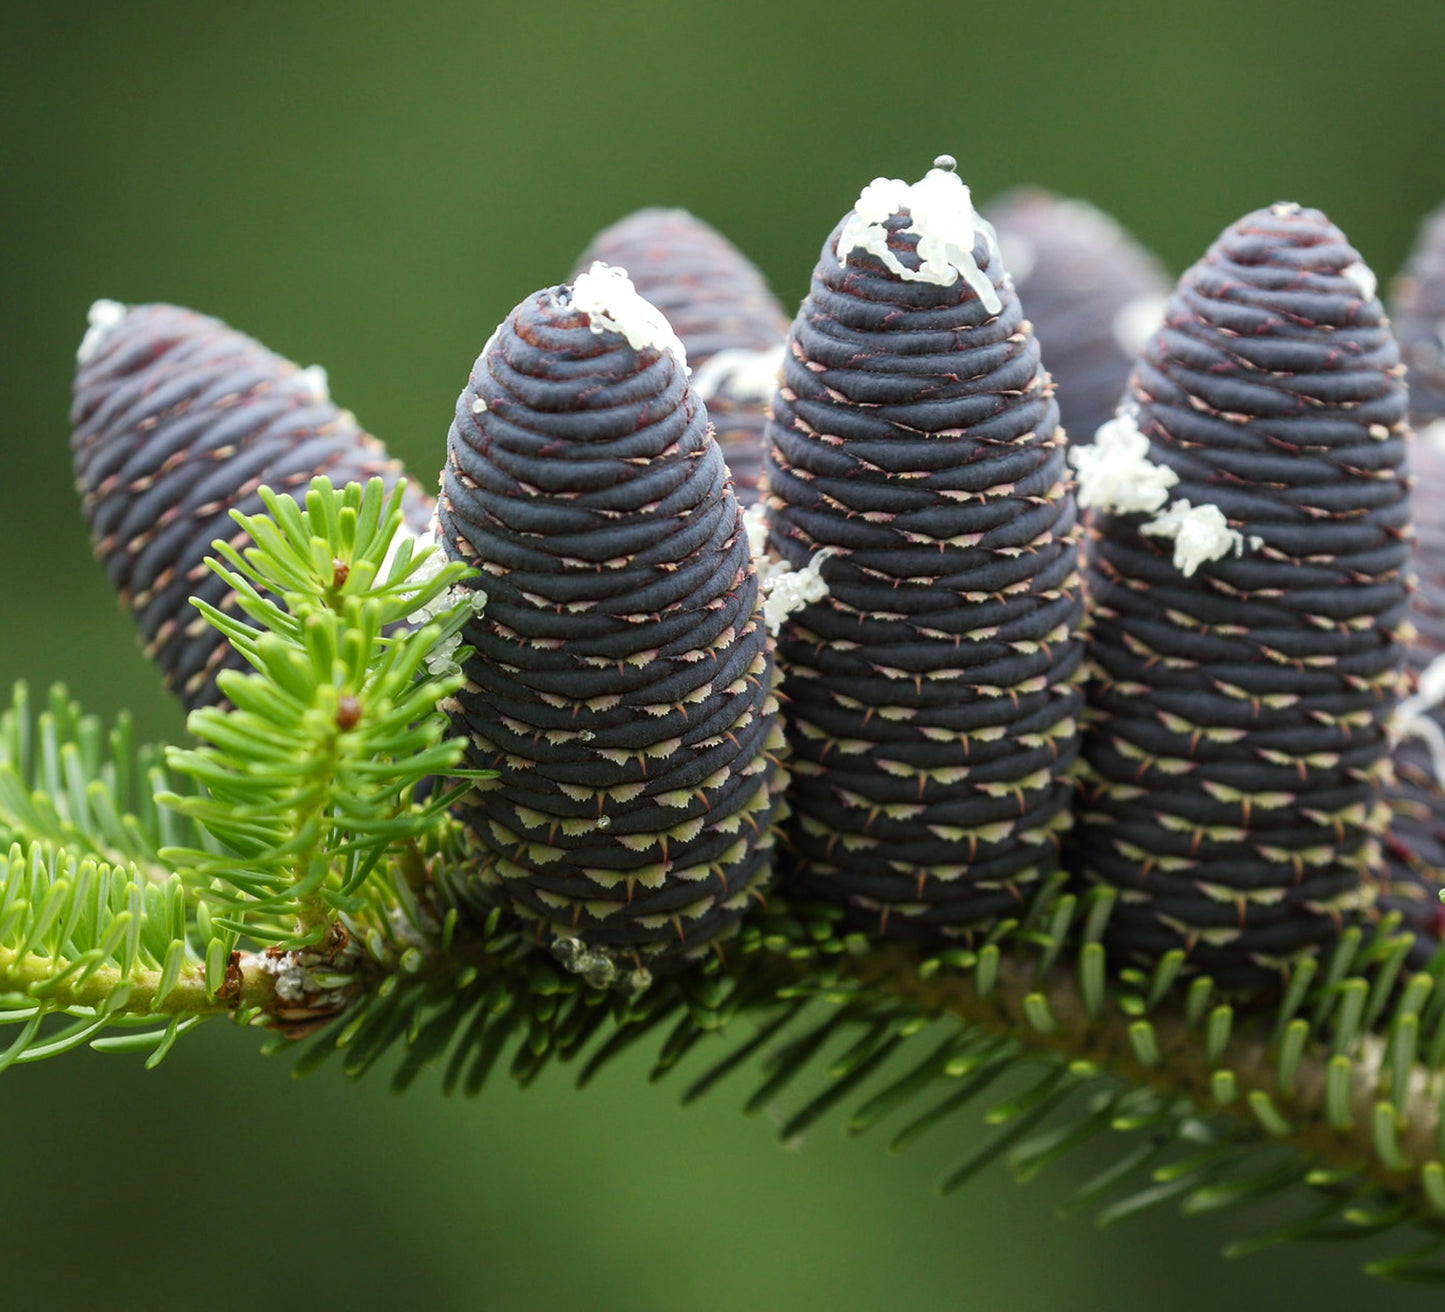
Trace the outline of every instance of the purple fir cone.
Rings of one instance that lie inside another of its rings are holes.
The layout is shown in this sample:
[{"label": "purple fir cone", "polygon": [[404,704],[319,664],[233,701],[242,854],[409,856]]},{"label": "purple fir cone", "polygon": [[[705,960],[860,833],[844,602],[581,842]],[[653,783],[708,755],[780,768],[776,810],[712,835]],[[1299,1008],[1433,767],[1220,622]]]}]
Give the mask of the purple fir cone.
[{"label": "purple fir cone", "polygon": [[1077,840],[1086,876],[1119,888],[1108,939],[1116,953],[1147,961],[1179,948],[1222,983],[1248,985],[1276,978],[1286,962],[1332,941],[1346,916],[1367,906],[1381,864],[1390,721],[1399,694],[1408,601],[1409,485],[1404,470],[1408,430],[1403,370],[1367,266],[1324,214],[1283,202],[1240,219],[1183,276],[1137,367],[1119,417],[1076,454],[1082,504],[1094,507],[1087,553],[1092,604],[1090,700]]},{"label": "purple fir cone", "polygon": [[1098,427],[1112,417],[1126,386],[1134,360],[1161,319],[1171,282],[1160,262],[1112,217],[1083,200],[1061,198],[1041,188],[1025,187],[1004,194],[983,207],[983,214],[995,226],[999,246],[1056,387],[1061,422],[1073,445],[1091,443]]},{"label": "purple fir cone", "polygon": [[[166,685],[189,708],[222,702],[214,680],[219,669],[249,667],[188,602],[193,595],[235,615],[235,593],[203,564],[218,537],[239,546],[248,540],[229,515],[233,509],[249,514],[264,510],[256,489],[265,484],[277,492],[303,491],[314,477],[325,475],[338,487],[380,476],[390,486],[403,476],[402,466],[329,399],[324,372],[315,366],[304,370],[215,318],[163,303],[131,306],[100,300],[90,311],[91,327],[78,351],[71,418],[74,471],[96,554],[136,622],[146,653],[160,665]],[[421,533],[430,521],[431,502],[408,486],[403,503],[411,530]]]},{"label": "purple fir cone", "polygon": [[661,310],[685,347],[692,370],[691,389],[706,405],[733,479],[736,497],[745,508],[760,496],[766,407],[775,387],[788,320],[757,267],[721,234],[683,209],[648,208],[628,216],[599,233],[579,261],[574,276],[598,261],[625,269],[640,295]]},{"label": "purple fir cone", "polygon": [[641,964],[677,964],[733,927],[766,885],[785,779],[772,658],[741,512],[703,406],[687,387],[684,351],[662,318],[618,271],[599,265],[574,283],[531,295],[511,313],[477,360],[451,426],[438,520],[447,552],[480,568],[487,604],[464,634],[476,653],[465,669],[467,683],[449,708],[474,765],[499,771],[465,802],[463,812],[479,856],[480,893],[535,922],[540,936]]},{"label": "purple fir cone", "polygon": [[1392,323],[1407,370],[1412,420],[1418,429],[1445,418],[1445,204],[1426,216],[1404,268],[1391,286],[1390,312]]},{"label": "purple fir cone", "polygon": [[1422,968],[1440,947],[1445,934],[1445,907],[1438,896],[1445,885],[1445,712],[1440,707],[1445,698],[1445,433],[1429,426],[1415,438],[1410,459],[1416,520],[1411,554],[1416,579],[1410,614],[1416,635],[1406,651],[1407,695],[1394,723],[1394,782],[1385,789],[1392,816],[1377,904],[1381,913],[1397,911],[1416,939],[1408,961],[1413,968]]},{"label": "purple fir cone", "polygon": [[826,241],[807,297],[793,325],[769,431],[768,508],[773,549],[796,567],[824,548],[834,554],[821,568],[829,593],[784,622],[779,641],[791,755],[795,887],[810,896],[843,903],[875,935],[955,939],[1023,909],[1030,887],[1059,869],[1059,833],[1069,825],[1082,655],[1077,523],[1052,387],[988,228],[973,215],[969,195],[946,157],[918,185],[877,179]]}]

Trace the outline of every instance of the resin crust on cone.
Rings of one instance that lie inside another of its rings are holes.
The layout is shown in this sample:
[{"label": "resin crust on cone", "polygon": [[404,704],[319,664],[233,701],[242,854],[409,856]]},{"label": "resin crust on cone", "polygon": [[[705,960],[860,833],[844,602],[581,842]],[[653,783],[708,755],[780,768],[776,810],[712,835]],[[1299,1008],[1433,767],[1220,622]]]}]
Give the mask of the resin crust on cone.
[{"label": "resin crust on cone", "polygon": [[686,961],[733,927],[770,878],[774,824],[783,812],[782,744],[772,662],[742,516],[703,406],[690,392],[681,355],[656,341],[635,346],[579,305],[579,281],[539,292],[517,306],[479,358],[457,405],[437,514],[447,553],[478,567],[488,603],[464,634],[476,653],[464,669],[468,684],[447,706],[476,766],[500,772],[465,800],[462,810],[479,857],[476,879],[483,898],[510,906],[552,941],[578,939],[587,950],[651,966]]},{"label": "resin crust on cone", "polygon": [[718,231],[682,209],[649,208],[631,214],[599,233],[579,261],[575,273],[582,273],[595,261],[625,268],[639,293],[663,313],[686,348],[695,393],[705,403],[734,482],[735,495],[745,508],[760,496],[766,407],[774,388],[788,319],[757,267]]},{"label": "resin crust on cone", "polygon": [[1092,666],[1077,840],[1085,875],[1120,889],[1107,940],[1118,954],[1149,961],[1177,947],[1223,984],[1265,983],[1290,957],[1320,951],[1370,899],[1388,813],[1380,787],[1388,774],[1389,722],[1399,696],[1408,604],[1409,485],[1404,470],[1408,429],[1403,371],[1367,266],[1321,212],[1283,202],[1232,224],[1180,282],[1133,375],[1113,438],[1140,443],[1130,476],[1156,475],[1153,509],[1129,500],[1129,482],[1110,481],[1109,453],[1093,463],[1080,451],[1081,501],[1096,503],[1087,546]]},{"label": "resin crust on cone", "polygon": [[1057,870],[1060,833],[1069,823],[1082,653],[1076,517],[1052,388],[987,226],[974,220],[966,187],[943,168],[912,188],[879,179],[826,241],[808,295],[792,327],[769,434],[768,497],[772,549],[796,568],[823,548],[835,553],[821,568],[829,592],[784,622],[779,639],[792,767],[791,878],[795,892],[848,905],[854,921],[878,936],[959,939],[1023,908],[1032,886]]},{"label": "resin crust on cone", "polygon": [[[95,552],[136,623],[147,654],[161,667],[166,685],[189,709],[222,701],[214,679],[221,668],[250,668],[188,602],[193,595],[239,618],[231,589],[203,563],[217,538],[238,546],[249,540],[230,517],[231,509],[250,515],[264,510],[256,489],[303,493],[313,478],[325,475],[338,487],[380,476],[390,488],[403,476],[402,465],[330,400],[322,370],[302,369],[217,319],[172,305],[98,302],[91,312],[92,326],[78,354],[71,412],[71,442],[76,480]],[[431,502],[408,484],[403,504],[408,529],[421,534],[430,522]]]},{"label": "resin crust on cone", "polygon": [[1084,200],[1063,198],[1038,187],[1022,187],[996,198],[983,207],[983,214],[995,227],[1004,259],[1055,385],[1061,421],[1073,445],[1092,443],[1096,429],[1113,415],[1129,377],[1134,359],[1162,316],[1171,282],[1159,260],[1110,216]]}]

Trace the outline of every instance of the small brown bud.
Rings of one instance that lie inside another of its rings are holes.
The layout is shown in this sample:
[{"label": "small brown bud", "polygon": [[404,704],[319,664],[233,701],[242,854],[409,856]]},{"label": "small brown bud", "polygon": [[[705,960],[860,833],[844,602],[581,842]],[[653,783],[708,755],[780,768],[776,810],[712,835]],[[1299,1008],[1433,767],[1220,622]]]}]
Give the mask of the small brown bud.
[{"label": "small brown bud", "polygon": [[362,709],[360,701],[354,696],[350,694],[345,694],[339,699],[335,719],[336,726],[343,731],[347,731],[355,727],[362,717]]}]

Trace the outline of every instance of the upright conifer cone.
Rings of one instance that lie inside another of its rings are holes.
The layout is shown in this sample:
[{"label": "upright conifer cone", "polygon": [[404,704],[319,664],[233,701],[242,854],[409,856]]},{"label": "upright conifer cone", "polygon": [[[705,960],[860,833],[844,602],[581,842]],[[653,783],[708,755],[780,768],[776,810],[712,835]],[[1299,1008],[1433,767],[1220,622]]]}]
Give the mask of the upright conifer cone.
[{"label": "upright conifer cone", "polygon": [[1407,674],[1411,687],[1396,730],[1401,739],[1394,753],[1395,784],[1388,791],[1392,814],[1379,907],[1382,912],[1398,911],[1417,937],[1410,964],[1423,965],[1445,936],[1445,911],[1438,896],[1445,879],[1445,783],[1445,719],[1439,700],[1445,689],[1445,664],[1428,676],[1430,664],[1445,657],[1445,219],[1444,205],[1425,218],[1404,269],[1393,282],[1390,306],[1392,324],[1407,370],[1411,418],[1418,434],[1411,460],[1416,520],[1412,558],[1417,580],[1411,615],[1418,634],[1407,652]]},{"label": "upright conifer cone", "polygon": [[1445,417],[1445,204],[1431,213],[1422,224],[1407,263],[1392,285],[1390,310],[1393,327],[1407,368],[1412,419],[1417,428]]},{"label": "upright conifer cone", "polygon": [[827,239],[807,297],[791,329],[770,435],[768,479],[772,545],[795,566],[823,547],[836,553],[822,568],[829,595],[798,612],[780,631],[779,660],[786,673],[797,886],[811,896],[847,902],[872,932],[905,937],[957,936],[1021,909],[1031,884],[1057,869],[1059,831],[1068,825],[1082,654],[1076,520],[1052,388],[987,225],[975,219],[968,194],[946,157],[917,185],[877,179]]},{"label": "upright conifer cone", "polygon": [[1385,791],[1392,812],[1378,906],[1381,913],[1400,911],[1404,926],[1417,935],[1409,964],[1421,968],[1445,939],[1445,908],[1438,897],[1445,884],[1445,686],[1445,432],[1428,427],[1417,435],[1410,456],[1416,524],[1411,553],[1415,576],[1410,618],[1416,632],[1406,651],[1407,696],[1394,721],[1393,782]]},{"label": "upright conifer cone", "polygon": [[1056,388],[1062,423],[1073,445],[1091,443],[1098,427],[1114,415],[1135,358],[1161,317],[1171,282],[1157,259],[1110,216],[1083,200],[1062,198],[1038,187],[1025,187],[1004,194],[983,207],[983,213],[996,227],[1000,248]]},{"label": "upright conifer cone", "polygon": [[767,404],[775,387],[787,317],[768,288],[760,271],[727,238],[683,209],[648,208],[627,216],[599,234],[577,265],[579,274],[596,261],[626,269],[639,294],[662,311],[685,347],[692,369],[692,391],[705,403],[733,478],[735,494],[745,508],[758,500],[763,460],[763,434]]},{"label": "upright conifer cone", "polygon": [[499,770],[465,805],[483,892],[538,923],[540,934],[639,959],[677,961],[733,926],[766,881],[785,780],[771,654],[759,612],[759,588],[739,507],[702,405],[688,390],[683,350],[658,312],[638,296],[621,271],[598,265],[574,283],[531,295],[512,312],[479,358],[458,403],[437,515],[447,552],[480,568],[488,603],[464,636],[477,650],[451,712],[475,766]]},{"label": "upright conifer cone", "polygon": [[1121,890],[1109,928],[1117,951],[1147,959],[1179,947],[1222,982],[1262,982],[1293,954],[1317,951],[1368,898],[1368,881],[1380,868],[1389,723],[1399,688],[1408,597],[1409,494],[1404,468],[1408,429],[1403,371],[1368,268],[1338,229],[1317,211],[1281,203],[1237,221],[1182,278],[1134,373],[1125,408],[1091,448],[1078,451],[1081,503],[1097,507],[1088,546],[1093,665],[1078,838],[1087,875]]},{"label": "upright conifer cone", "polygon": [[[91,310],[91,327],[78,353],[71,418],[74,469],[95,552],[136,622],[147,653],[161,666],[166,684],[189,708],[219,702],[214,676],[223,667],[244,668],[244,662],[188,602],[192,595],[231,612],[235,594],[203,564],[215,539],[246,540],[229,515],[232,508],[251,515],[264,509],[256,491],[263,483],[279,493],[304,488],[322,474],[338,487],[378,476],[393,484],[404,472],[379,443],[359,428],[353,415],[332,403],[320,368],[302,369],[214,318],[167,304],[127,306],[100,300]],[[409,527],[421,533],[430,521],[430,502],[408,486],[403,503]]]}]

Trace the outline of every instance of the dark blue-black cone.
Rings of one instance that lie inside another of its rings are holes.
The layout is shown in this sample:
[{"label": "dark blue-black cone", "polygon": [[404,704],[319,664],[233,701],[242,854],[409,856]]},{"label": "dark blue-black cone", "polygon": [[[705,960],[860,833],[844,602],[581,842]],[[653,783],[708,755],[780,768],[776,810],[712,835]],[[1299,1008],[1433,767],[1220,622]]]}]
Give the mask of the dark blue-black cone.
[{"label": "dark blue-black cone", "polygon": [[1087,544],[1092,673],[1084,749],[1086,768],[1075,835],[1086,876],[1119,889],[1107,940],[1117,955],[1147,961],[1176,948],[1222,983],[1247,986],[1276,980],[1291,958],[1320,951],[1369,903],[1389,814],[1381,793],[1407,632],[1410,497],[1405,469],[1408,429],[1403,369],[1368,270],[1338,228],[1317,211],[1282,203],[1239,220],[1184,274],[1132,377],[1125,408],[1148,442],[1152,464],[1175,471],[1170,506],[1218,507],[1235,539],[1186,577],[1168,538],[1144,532],[1151,515],[1094,513]]},{"label": "dark blue-black cone", "polygon": [[788,319],[757,267],[722,234],[683,209],[647,208],[625,217],[598,234],[578,262],[573,274],[585,272],[595,260],[626,269],[638,292],[662,311],[686,348],[694,389],[705,403],[734,482],[734,491],[744,508],[758,501],[763,463],[763,429]]},{"label": "dark blue-black cone", "polygon": [[[101,301],[91,313],[95,324],[79,352],[71,411],[71,442],[76,480],[96,554],[137,625],[146,652],[160,666],[166,686],[189,708],[222,702],[215,680],[220,668],[250,668],[189,603],[193,596],[234,614],[234,593],[203,563],[217,538],[240,545],[248,541],[229,512],[258,513],[264,509],[256,490],[264,484],[279,492],[303,493],[314,477],[326,475],[336,487],[380,477],[391,487],[405,471],[326,394],[324,381],[214,318],[164,303],[125,307]],[[408,484],[403,503],[408,528],[425,531],[431,515],[430,501]]]},{"label": "dark blue-black cone", "polygon": [[[796,569],[825,547],[837,553],[821,566],[829,594],[786,620],[778,636],[791,760],[790,889],[848,906],[852,921],[878,937],[961,939],[1024,908],[1032,887],[1058,870],[1060,832],[1069,825],[1082,657],[1078,530],[1057,407],[1032,334],[984,225],[977,228],[972,256],[1000,303],[991,311],[962,276],[948,285],[906,280],[865,249],[837,250],[847,218],[826,241],[807,297],[793,324],[769,430],[768,511],[772,548]],[[905,268],[920,268],[910,216],[887,219],[887,247]]]},{"label": "dark blue-black cone", "polygon": [[564,285],[532,295],[513,311],[475,364],[450,432],[437,520],[447,552],[478,567],[487,605],[464,633],[476,653],[465,669],[467,685],[448,706],[457,730],[468,738],[470,765],[499,771],[462,805],[476,853],[477,892],[534,922],[541,939],[570,939],[649,966],[681,964],[734,927],[770,879],[774,826],[784,812],[780,730],[770,646],[759,613],[759,586],[721,451],[671,349],[634,348],[616,331],[597,332]]},{"label": "dark blue-black cone", "polygon": [[1091,443],[1098,427],[1114,415],[1136,356],[1160,318],[1172,282],[1158,259],[1111,217],[1084,200],[1062,198],[1035,186],[1008,192],[983,206],[983,214],[996,228],[1000,248],[1055,385],[1061,422],[1073,445]]}]

